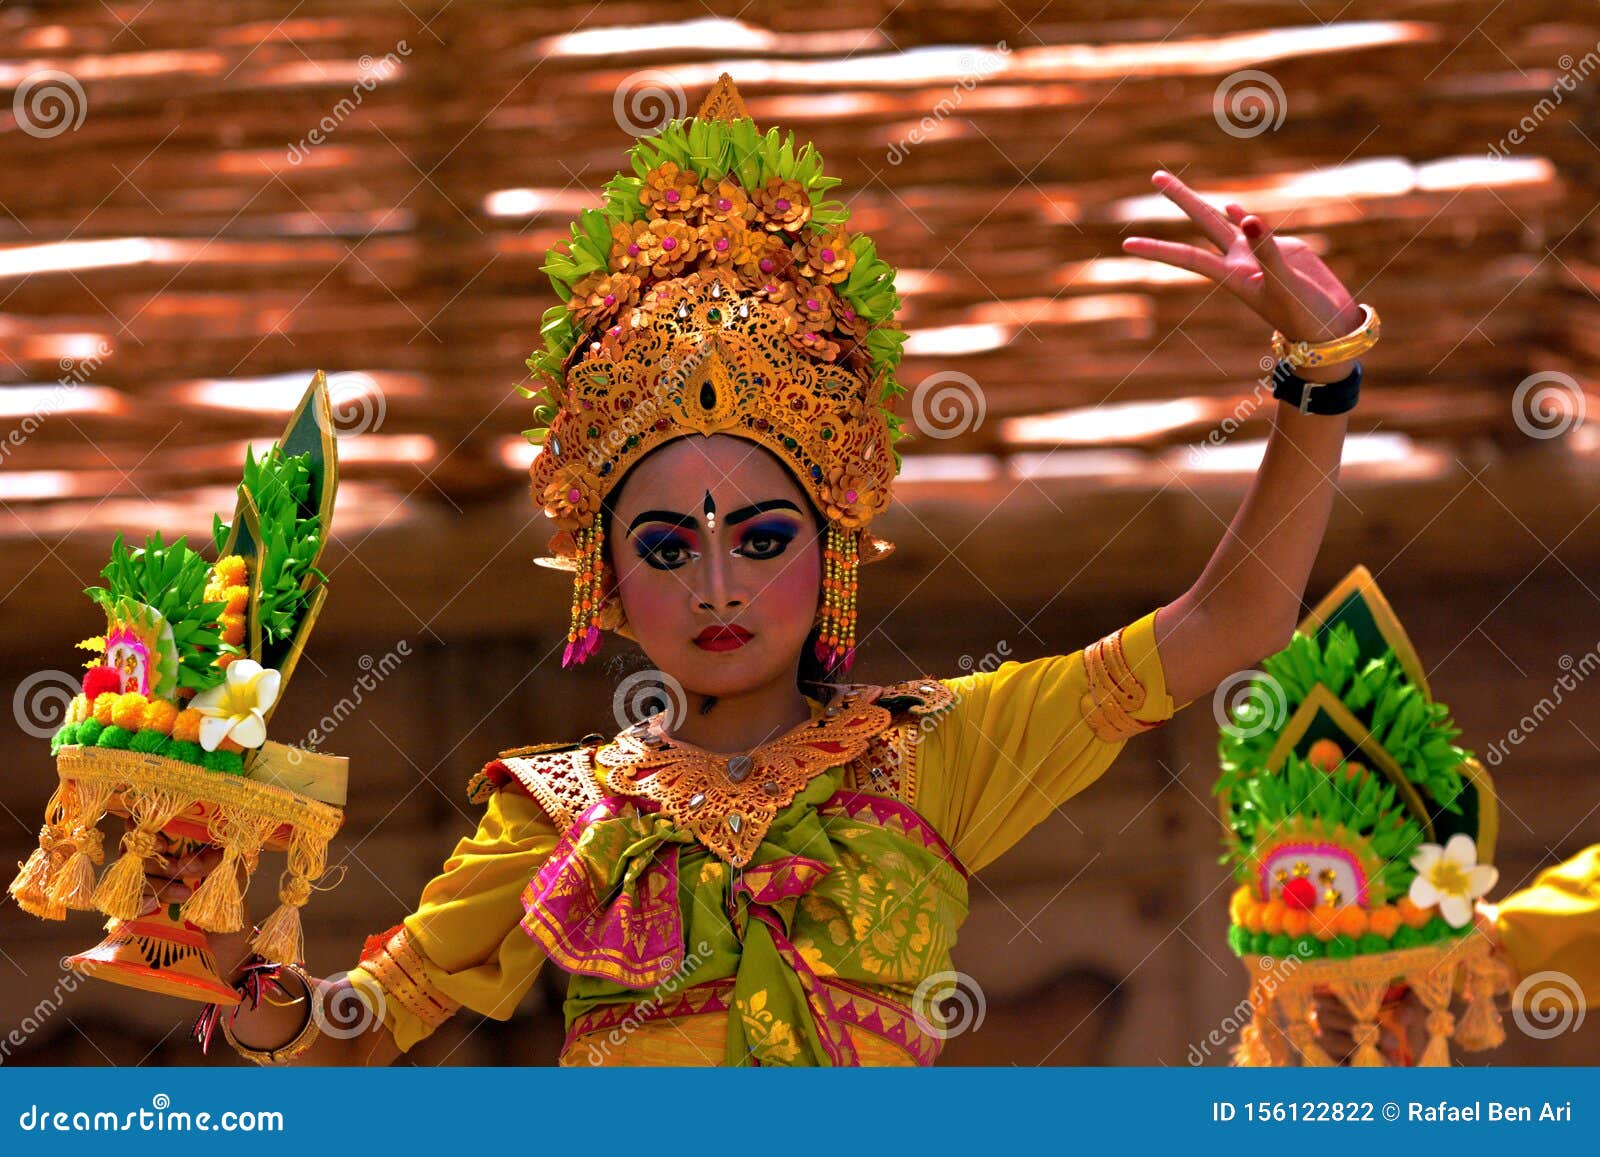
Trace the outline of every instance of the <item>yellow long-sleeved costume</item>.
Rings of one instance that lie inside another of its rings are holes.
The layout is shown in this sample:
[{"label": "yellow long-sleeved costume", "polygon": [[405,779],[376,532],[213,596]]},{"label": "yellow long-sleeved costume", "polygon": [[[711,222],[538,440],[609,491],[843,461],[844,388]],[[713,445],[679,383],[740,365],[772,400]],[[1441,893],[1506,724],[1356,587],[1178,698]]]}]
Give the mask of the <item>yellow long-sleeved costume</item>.
[{"label": "yellow long-sleeved costume", "polygon": [[[1000,856],[1043,819],[1105,772],[1131,736],[1166,721],[1175,712],[1155,645],[1153,612],[1083,650],[939,680],[952,700],[943,716],[885,732],[899,773],[890,787],[865,777],[857,788],[892,795],[922,816],[967,872],[979,870]],[[555,850],[563,832],[549,810],[528,793],[493,791],[476,833],[461,840],[439,874],[425,887],[418,908],[382,940],[373,936],[350,980],[382,988],[384,1021],[406,1051],[461,1006],[496,1019],[508,1019],[549,956],[522,925],[524,890]],[[726,1017],[701,1015],[636,1028],[608,1056],[608,1063],[694,1063],[720,1052]],[[863,1063],[910,1064],[905,1053],[863,1033],[857,1038]],[[562,1062],[571,1064],[578,1048],[570,1041]],[[856,922],[873,918],[864,910],[848,914]],[[822,703],[812,699],[813,719],[821,715]]]}]

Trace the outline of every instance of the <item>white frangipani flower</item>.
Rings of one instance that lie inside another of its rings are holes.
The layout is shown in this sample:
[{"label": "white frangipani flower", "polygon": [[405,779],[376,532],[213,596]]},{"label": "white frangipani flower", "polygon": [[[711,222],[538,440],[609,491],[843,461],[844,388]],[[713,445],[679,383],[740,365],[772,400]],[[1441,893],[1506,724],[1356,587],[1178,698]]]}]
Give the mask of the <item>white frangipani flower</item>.
[{"label": "white frangipani flower", "polygon": [[255,661],[241,658],[233,661],[226,669],[224,682],[196,696],[190,705],[202,715],[199,731],[200,744],[205,751],[215,751],[224,740],[230,738],[244,748],[260,747],[266,739],[264,713],[275,703],[282,678],[277,670],[264,668]]},{"label": "white frangipani flower", "polygon": [[1474,899],[1487,893],[1498,879],[1498,869],[1491,865],[1477,864],[1475,841],[1466,833],[1455,833],[1445,845],[1421,844],[1410,862],[1417,873],[1410,886],[1409,899],[1421,909],[1437,905],[1442,916],[1453,927],[1463,927],[1472,920]]}]

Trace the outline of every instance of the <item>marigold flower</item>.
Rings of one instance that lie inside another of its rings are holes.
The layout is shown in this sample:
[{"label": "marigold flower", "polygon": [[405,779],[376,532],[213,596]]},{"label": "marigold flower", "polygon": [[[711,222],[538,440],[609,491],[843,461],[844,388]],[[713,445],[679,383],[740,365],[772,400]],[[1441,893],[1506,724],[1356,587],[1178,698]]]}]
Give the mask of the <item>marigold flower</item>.
[{"label": "marigold flower", "polygon": [[149,702],[146,711],[143,727],[169,736],[179,712],[175,704],[169,701],[157,699]]},{"label": "marigold flower", "polygon": [[116,697],[111,713],[112,723],[130,731],[136,731],[142,726],[148,702],[144,695],[136,692],[127,692]]},{"label": "marigold flower", "polygon": [[191,707],[179,710],[172,723],[170,732],[172,739],[187,742],[199,742],[200,723],[203,717],[196,709]]},{"label": "marigold flower", "polygon": [[212,567],[212,573],[217,581],[217,585],[223,588],[247,584],[247,564],[241,556],[231,555],[218,560]]},{"label": "marigold flower", "polygon": [[114,722],[114,710],[121,696],[118,692],[103,692],[94,699],[93,706],[93,717],[104,726],[111,726]]}]

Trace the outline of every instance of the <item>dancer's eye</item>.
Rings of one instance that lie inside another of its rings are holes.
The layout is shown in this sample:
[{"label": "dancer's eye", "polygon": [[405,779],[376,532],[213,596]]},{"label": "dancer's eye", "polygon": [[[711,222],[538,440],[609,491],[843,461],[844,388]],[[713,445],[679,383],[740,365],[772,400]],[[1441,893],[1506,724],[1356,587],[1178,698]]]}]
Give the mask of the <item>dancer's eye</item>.
[{"label": "dancer's eye", "polygon": [[776,558],[784,552],[797,535],[797,528],[786,520],[751,526],[742,536],[740,545],[733,553],[760,560]]},{"label": "dancer's eye", "polygon": [[666,530],[651,531],[647,530],[635,535],[634,543],[637,554],[648,565],[659,570],[675,570],[698,557],[691,544],[678,532]]}]

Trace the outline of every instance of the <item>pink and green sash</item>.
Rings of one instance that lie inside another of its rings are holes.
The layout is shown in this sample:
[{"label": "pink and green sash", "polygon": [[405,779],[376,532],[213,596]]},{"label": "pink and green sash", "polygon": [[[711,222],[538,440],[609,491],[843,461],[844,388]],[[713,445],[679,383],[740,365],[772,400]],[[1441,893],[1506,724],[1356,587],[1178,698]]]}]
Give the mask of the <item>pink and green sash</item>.
[{"label": "pink and green sash", "polygon": [[748,868],[732,871],[646,801],[606,796],[576,819],[523,893],[523,926],[555,964],[571,974],[565,1010],[569,1038],[617,1023],[704,1012],[727,1012],[726,1065],[847,1065],[859,1063],[850,1030],[872,1032],[902,1047],[920,1063],[932,1063],[940,1047],[935,1011],[911,1007],[923,979],[951,969],[950,950],[967,911],[967,872],[935,831],[913,809],[888,797],[841,789],[842,767],[820,773],[775,817]]}]

